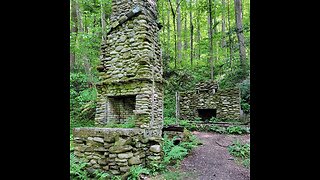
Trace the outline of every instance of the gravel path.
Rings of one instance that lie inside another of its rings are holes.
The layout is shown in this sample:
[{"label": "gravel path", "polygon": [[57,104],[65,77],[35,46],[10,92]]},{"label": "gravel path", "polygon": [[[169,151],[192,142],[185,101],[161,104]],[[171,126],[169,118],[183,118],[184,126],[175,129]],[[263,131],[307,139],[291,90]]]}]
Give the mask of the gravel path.
[{"label": "gravel path", "polygon": [[227,146],[231,145],[233,141],[237,139],[242,142],[250,143],[250,135],[226,135],[213,133],[197,132],[193,132],[202,142],[204,144],[196,148],[182,161],[181,166],[181,171],[187,175],[182,179],[191,180],[250,180],[250,170],[236,163],[233,157],[228,153]]}]

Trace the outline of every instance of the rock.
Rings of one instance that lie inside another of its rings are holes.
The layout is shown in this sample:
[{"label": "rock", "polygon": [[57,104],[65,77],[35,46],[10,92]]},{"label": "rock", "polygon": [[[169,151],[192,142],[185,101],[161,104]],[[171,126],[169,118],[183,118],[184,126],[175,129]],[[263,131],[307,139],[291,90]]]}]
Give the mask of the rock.
[{"label": "rock", "polygon": [[109,154],[109,158],[116,158],[117,156],[117,154]]},{"label": "rock", "polygon": [[103,166],[105,167],[101,168],[107,171],[109,170],[109,166],[107,165],[108,166]]},{"label": "rock", "polygon": [[100,165],[98,164],[94,164],[92,167],[95,169],[99,169],[100,167]]},{"label": "rock", "polygon": [[97,163],[96,160],[92,159],[93,160],[90,160],[91,165],[92,164],[96,164]]},{"label": "rock", "polygon": [[127,166],[128,164],[128,162],[118,162],[117,165],[122,166]]},{"label": "rock", "polygon": [[124,153],[118,154],[118,158],[123,159],[128,159],[132,157],[133,157],[133,153],[131,152],[127,153]]},{"label": "rock", "polygon": [[128,162],[129,162],[129,165],[134,165],[141,164],[141,161],[139,157],[133,157],[131,158],[130,158]]},{"label": "rock", "polygon": [[123,146],[125,144],[126,140],[120,137],[119,137],[116,141],[114,145],[117,146]]},{"label": "rock", "polygon": [[93,141],[97,142],[104,143],[104,142],[103,138],[97,137],[95,137],[94,136]]},{"label": "rock", "polygon": [[117,51],[121,51],[123,48],[123,46],[118,46],[114,49]]},{"label": "rock", "polygon": [[113,51],[109,53],[112,54],[110,55],[116,54],[119,52]]},{"label": "rock", "polygon": [[124,35],[123,35],[119,38],[119,42],[126,42],[124,41],[128,38]]},{"label": "rock", "polygon": [[120,171],[123,172],[127,172],[131,169],[130,168],[129,166],[123,166],[125,167],[120,167]]},{"label": "rock", "polygon": [[152,152],[158,153],[161,152],[161,148],[160,145],[155,145],[151,146],[149,150]]},{"label": "rock", "polygon": [[112,153],[120,153],[130,151],[133,147],[129,145],[125,145],[123,146],[113,146],[109,148],[109,151]]},{"label": "rock", "polygon": [[96,151],[103,152],[108,150],[103,147],[97,147],[99,148],[95,148],[94,151]]},{"label": "rock", "polygon": [[118,170],[118,166],[114,165],[109,165],[109,168],[114,170]]},{"label": "rock", "polygon": [[127,48],[123,48],[121,51],[121,53],[124,53],[129,51],[131,49]]},{"label": "rock", "polygon": [[121,173],[117,170],[113,170],[115,169],[109,171],[114,175],[117,175]]},{"label": "rock", "polygon": [[123,159],[115,158],[115,162],[127,162],[127,159]]},{"label": "rock", "polygon": [[107,163],[105,159],[98,159],[98,164],[103,165],[107,165]]}]

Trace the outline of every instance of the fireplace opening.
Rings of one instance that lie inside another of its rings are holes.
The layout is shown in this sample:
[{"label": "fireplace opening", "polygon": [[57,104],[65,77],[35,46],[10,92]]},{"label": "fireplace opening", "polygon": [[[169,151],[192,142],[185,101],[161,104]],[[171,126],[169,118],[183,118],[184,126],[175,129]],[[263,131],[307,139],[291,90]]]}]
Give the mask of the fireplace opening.
[{"label": "fireplace opening", "polygon": [[202,121],[204,121],[208,122],[212,117],[216,117],[216,109],[200,109],[196,110],[198,111],[198,116],[200,117]]},{"label": "fireplace opening", "polygon": [[130,118],[134,115],[133,110],[135,110],[136,98],[135,96],[114,96],[112,97],[108,97],[109,101],[109,105],[108,118],[111,122],[118,123],[124,123]]}]

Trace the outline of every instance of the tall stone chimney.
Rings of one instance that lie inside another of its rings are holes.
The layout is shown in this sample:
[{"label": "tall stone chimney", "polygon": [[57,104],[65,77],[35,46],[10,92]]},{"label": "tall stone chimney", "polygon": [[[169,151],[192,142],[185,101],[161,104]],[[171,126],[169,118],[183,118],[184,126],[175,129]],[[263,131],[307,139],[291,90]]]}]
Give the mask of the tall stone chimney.
[{"label": "tall stone chimney", "polygon": [[110,30],[108,31],[106,40],[102,43],[101,50],[101,63],[98,68],[99,74],[99,83],[97,84],[98,96],[98,100],[95,119],[96,125],[104,125],[110,123],[125,123],[129,118],[134,118],[136,128],[144,129],[145,136],[161,136],[163,124],[163,95],[162,74],[163,74],[161,50],[160,50],[158,33],[161,27],[157,21],[156,0],[112,0],[112,13],[110,17]]}]

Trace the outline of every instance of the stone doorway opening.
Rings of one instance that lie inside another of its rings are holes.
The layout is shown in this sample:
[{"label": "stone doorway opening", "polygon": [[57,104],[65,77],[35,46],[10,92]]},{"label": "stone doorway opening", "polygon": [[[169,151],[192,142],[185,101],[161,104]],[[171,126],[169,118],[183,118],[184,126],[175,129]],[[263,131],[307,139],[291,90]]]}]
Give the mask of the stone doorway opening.
[{"label": "stone doorway opening", "polygon": [[208,122],[212,117],[216,117],[216,109],[197,109],[198,113],[198,117],[200,117],[202,121],[204,121]]},{"label": "stone doorway opening", "polygon": [[108,97],[109,101],[109,107],[108,116],[108,120],[109,120],[115,123],[125,123],[125,121],[129,118],[133,117],[136,103],[136,96],[132,95],[133,96],[118,96]]}]

